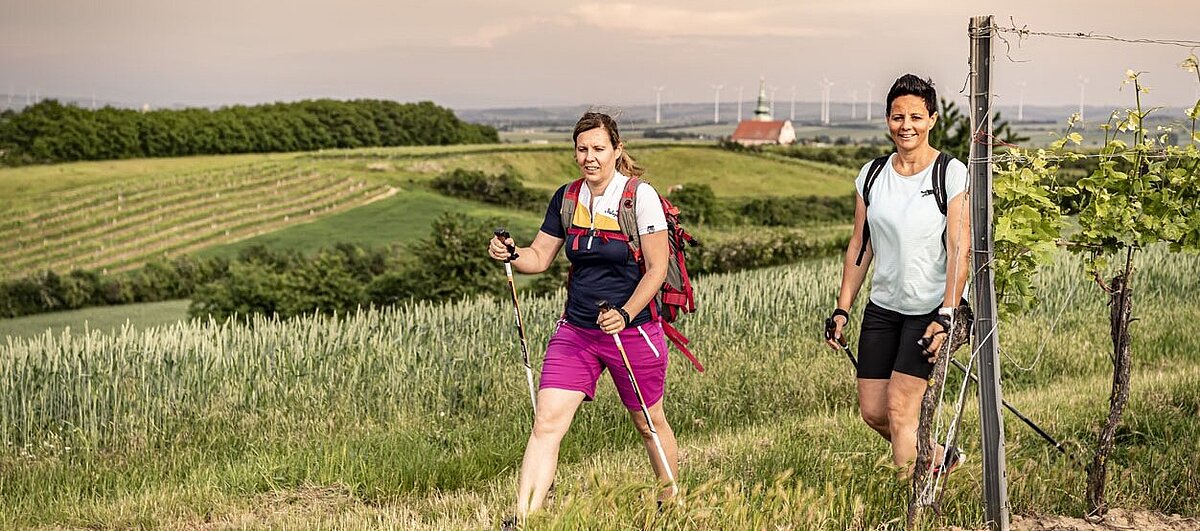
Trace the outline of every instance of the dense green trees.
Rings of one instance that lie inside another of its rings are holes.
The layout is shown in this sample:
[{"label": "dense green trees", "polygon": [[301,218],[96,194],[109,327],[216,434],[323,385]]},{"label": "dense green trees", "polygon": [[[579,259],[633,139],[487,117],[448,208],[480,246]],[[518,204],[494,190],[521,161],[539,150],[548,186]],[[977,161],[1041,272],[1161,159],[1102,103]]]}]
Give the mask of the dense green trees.
[{"label": "dense green trees", "polygon": [[74,161],[239,153],[303,151],[338,148],[499,142],[495,128],[461,122],[451,111],[429,102],[407,104],[380,100],[311,100],[298,102],[226,107],[214,111],[198,108],[144,112],[108,107],[93,111],[47,99],[18,113],[7,111],[0,115],[0,164],[9,165]]}]

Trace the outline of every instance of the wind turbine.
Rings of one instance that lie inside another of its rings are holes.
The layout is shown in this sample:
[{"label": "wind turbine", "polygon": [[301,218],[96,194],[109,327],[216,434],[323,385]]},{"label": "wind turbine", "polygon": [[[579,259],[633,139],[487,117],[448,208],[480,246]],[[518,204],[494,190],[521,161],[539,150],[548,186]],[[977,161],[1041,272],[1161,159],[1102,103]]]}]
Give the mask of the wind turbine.
[{"label": "wind turbine", "polygon": [[872,106],[873,98],[872,94],[873,90],[873,83],[868,81],[867,86],[866,109],[866,117],[867,121],[872,121]]},{"label": "wind turbine", "polygon": [[795,115],[796,93],[796,86],[792,84],[791,89],[790,114],[790,120],[794,122],[795,120]]},{"label": "wind turbine", "polygon": [[822,113],[822,122],[825,126],[830,124],[830,112],[831,88],[835,84],[826,78],[823,78],[822,85],[823,108]]},{"label": "wind turbine", "polygon": [[1018,115],[1017,120],[1019,122],[1023,121],[1023,109],[1025,89],[1027,83],[1023,81],[1019,83],[1020,88],[1019,95]]},{"label": "wind turbine", "polygon": [[713,88],[715,92],[714,109],[714,113],[713,124],[719,124],[719,115],[720,95],[723,85],[712,85],[711,88]]},{"label": "wind turbine", "polygon": [[666,87],[662,86],[651,87],[656,93],[655,120],[656,125],[661,123],[661,93]]},{"label": "wind turbine", "polygon": [[857,111],[858,93],[857,89],[852,92],[852,120],[857,120]]},{"label": "wind turbine", "polygon": [[774,118],[775,114],[774,110],[775,106],[776,92],[778,87],[773,85],[769,87],[770,93],[770,109],[771,117]]},{"label": "wind turbine", "polygon": [[737,117],[739,125],[743,118],[742,108],[743,92],[743,86],[738,86]]},{"label": "wind turbine", "polygon": [[1080,74],[1079,78],[1080,84],[1080,91],[1079,116],[1079,120],[1081,123],[1084,122],[1084,112],[1085,90],[1086,86],[1090,80]]}]

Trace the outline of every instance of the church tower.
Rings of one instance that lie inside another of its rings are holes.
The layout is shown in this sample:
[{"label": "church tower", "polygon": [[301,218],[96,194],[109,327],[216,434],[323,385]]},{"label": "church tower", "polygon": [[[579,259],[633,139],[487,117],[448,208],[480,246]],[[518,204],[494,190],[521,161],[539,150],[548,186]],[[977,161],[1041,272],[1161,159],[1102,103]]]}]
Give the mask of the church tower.
[{"label": "church tower", "polygon": [[756,106],[752,120],[755,121],[773,121],[771,110],[767,102],[767,97],[765,89],[765,78],[760,78],[760,89],[757,106]]}]

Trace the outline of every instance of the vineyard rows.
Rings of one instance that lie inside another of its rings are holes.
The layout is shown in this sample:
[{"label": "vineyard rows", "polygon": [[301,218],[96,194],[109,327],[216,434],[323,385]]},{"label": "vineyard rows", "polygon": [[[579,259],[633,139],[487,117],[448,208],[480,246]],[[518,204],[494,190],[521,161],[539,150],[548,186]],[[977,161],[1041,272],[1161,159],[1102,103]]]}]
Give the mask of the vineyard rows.
[{"label": "vineyard rows", "polygon": [[231,242],[368,203],[395,193],[391,188],[343,174],[322,173],[298,164],[270,163],[216,171],[205,171],[156,179],[85,187],[57,198],[56,203],[0,215],[0,238],[10,243],[0,250],[0,261],[9,277],[45,270],[64,271],[76,268],[118,270],[135,267],[149,259],[166,258],[218,243]]}]

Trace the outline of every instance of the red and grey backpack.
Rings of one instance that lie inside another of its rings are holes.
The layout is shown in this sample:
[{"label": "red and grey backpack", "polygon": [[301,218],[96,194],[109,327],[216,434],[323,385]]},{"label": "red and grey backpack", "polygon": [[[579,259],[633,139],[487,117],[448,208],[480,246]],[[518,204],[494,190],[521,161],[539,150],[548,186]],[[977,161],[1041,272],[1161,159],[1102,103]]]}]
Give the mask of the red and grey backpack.
[{"label": "red and grey backpack", "polygon": [[[934,161],[932,171],[932,192],[940,212],[945,217],[947,210],[946,174],[948,166],[954,158],[942,151]],[[875,182],[892,156],[888,154],[874,159],[865,177],[862,192],[864,206],[869,207],[870,203],[870,192]],[[855,264],[857,266],[861,265],[870,236],[870,225],[864,216],[863,234],[860,247]],[[943,245],[945,245],[945,234],[943,234]]]},{"label": "red and grey backpack", "polygon": [[[697,309],[692,286],[686,269],[684,248],[687,244],[698,245],[696,241],[679,223],[679,209],[670,203],[664,196],[658,195],[666,218],[669,253],[667,276],[656,297],[657,304],[649,304],[652,318],[661,322],[665,335],[691,362],[697,370],[703,372],[704,367],[686,346],[690,341],[671,325],[683,313],[692,313]],[[630,176],[624,187],[616,216],[621,232],[598,230],[593,235],[589,229],[574,227],[572,223],[583,179],[579,179],[568,185],[562,201],[561,218],[567,234],[577,236],[573,245],[576,250],[580,237],[594,235],[606,241],[615,239],[626,242],[634,259],[644,274],[645,264],[641,251],[636,215],[637,188],[641,180]]]}]

